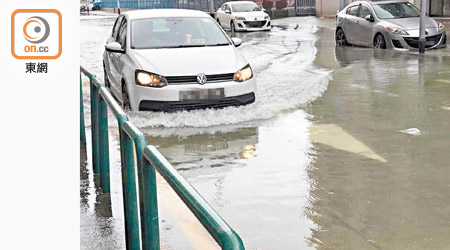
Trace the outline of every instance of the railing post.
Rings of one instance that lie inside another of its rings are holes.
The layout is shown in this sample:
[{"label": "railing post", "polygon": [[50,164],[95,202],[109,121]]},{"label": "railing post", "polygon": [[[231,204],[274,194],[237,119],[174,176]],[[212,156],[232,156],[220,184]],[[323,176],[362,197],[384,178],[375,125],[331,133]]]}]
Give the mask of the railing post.
[{"label": "railing post", "polygon": [[143,244],[143,250],[160,250],[159,229],[159,221],[157,201],[157,196],[156,173],[154,168],[146,158],[142,154],[142,161],[143,163],[141,169],[142,169],[141,178],[142,178],[141,189],[145,190],[143,193],[141,202],[142,206],[141,211],[142,238]]},{"label": "railing post", "polygon": [[122,160],[122,183],[124,204],[125,220],[126,250],[140,250],[139,229],[139,223],[138,212],[137,197],[136,182],[133,145],[132,141],[128,136],[123,130],[123,124],[124,120],[119,117],[119,124]]},{"label": "railing post", "polygon": [[104,194],[110,193],[110,179],[109,158],[109,154],[108,131],[108,117],[107,104],[103,98],[99,95],[98,112],[98,118],[99,128],[98,132],[99,136],[98,149],[99,153],[100,181],[100,185]]},{"label": "railing post", "polygon": [[[159,227],[158,214],[157,201],[156,178],[155,169],[150,164],[143,154],[144,149],[147,145],[147,141],[144,135],[140,132],[134,135],[134,140],[136,152],[139,189],[139,202],[141,225],[141,230],[142,246],[143,250],[159,250],[160,246],[159,237]],[[132,130],[137,131],[139,130],[130,122],[126,122],[127,126]]]},{"label": "railing post", "polygon": [[91,99],[91,123],[92,145],[92,162],[93,166],[94,174],[99,174],[99,156],[98,145],[99,141],[98,134],[98,102],[99,94],[98,89],[94,82],[94,78],[93,76],[89,76],[90,81]]},{"label": "railing post", "polygon": [[86,143],[85,128],[84,111],[83,93],[82,88],[82,77],[80,72],[80,141],[84,143]]}]

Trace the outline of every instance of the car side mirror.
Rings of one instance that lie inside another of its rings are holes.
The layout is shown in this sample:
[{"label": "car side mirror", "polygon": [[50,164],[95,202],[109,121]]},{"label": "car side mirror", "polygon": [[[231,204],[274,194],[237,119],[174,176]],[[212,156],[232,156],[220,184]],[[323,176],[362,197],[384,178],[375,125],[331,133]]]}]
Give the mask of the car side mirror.
[{"label": "car side mirror", "polygon": [[367,15],[365,18],[366,21],[373,22],[375,21],[374,17],[371,15]]},{"label": "car side mirror", "polygon": [[234,37],[232,38],[231,39],[235,47],[239,47],[242,43],[242,40],[240,38]]},{"label": "car side mirror", "polygon": [[226,15],[227,14],[231,14],[231,10],[225,10]]},{"label": "car side mirror", "polygon": [[112,42],[105,45],[105,47],[106,51],[116,53],[125,53],[125,51],[126,50],[122,49],[122,45],[117,42]]}]

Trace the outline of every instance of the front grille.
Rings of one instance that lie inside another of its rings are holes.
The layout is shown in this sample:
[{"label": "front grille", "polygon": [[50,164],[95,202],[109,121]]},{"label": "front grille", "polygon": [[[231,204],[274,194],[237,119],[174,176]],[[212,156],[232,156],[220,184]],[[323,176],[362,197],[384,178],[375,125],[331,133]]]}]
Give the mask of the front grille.
[{"label": "front grille", "polygon": [[255,96],[253,92],[246,94],[232,97],[228,97],[221,99],[200,100],[184,101],[141,101],[139,105],[139,110],[167,111],[186,110],[200,109],[211,108],[222,108],[230,106],[234,106],[245,105],[255,102]]},{"label": "front grille", "polygon": [[[441,40],[442,34],[440,34],[438,35],[426,37],[426,46],[424,47],[428,48],[436,46],[439,42]],[[404,39],[409,46],[413,48],[419,48],[419,38],[417,37],[404,37]]]},{"label": "front grille", "polygon": [[[197,84],[197,76],[168,76],[166,77],[165,77],[168,82],[169,85],[191,84]],[[210,83],[226,81],[232,81],[233,79],[234,73],[229,73],[225,74],[206,75],[207,79],[207,80],[206,84]]]},{"label": "front grille", "polygon": [[265,20],[263,21],[244,21],[244,24],[249,28],[259,28],[264,26],[265,25],[267,21]]},{"label": "front grille", "polygon": [[236,100],[230,99],[224,99],[220,100],[216,103],[203,103],[199,102],[185,103],[177,103],[169,104],[168,107],[169,110],[191,110],[195,109],[216,108],[222,108],[230,106],[237,106],[241,104],[241,103]]}]

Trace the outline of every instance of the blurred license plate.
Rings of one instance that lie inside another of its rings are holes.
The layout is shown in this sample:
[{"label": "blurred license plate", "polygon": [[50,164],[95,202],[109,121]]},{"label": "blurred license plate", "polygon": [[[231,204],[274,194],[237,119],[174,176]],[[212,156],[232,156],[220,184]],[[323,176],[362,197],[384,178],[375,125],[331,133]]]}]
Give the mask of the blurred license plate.
[{"label": "blurred license plate", "polygon": [[212,100],[219,99],[223,99],[224,97],[224,88],[218,88],[216,89],[208,89],[194,90],[180,91],[179,94],[179,98],[181,101],[192,100],[209,100],[214,99]]}]

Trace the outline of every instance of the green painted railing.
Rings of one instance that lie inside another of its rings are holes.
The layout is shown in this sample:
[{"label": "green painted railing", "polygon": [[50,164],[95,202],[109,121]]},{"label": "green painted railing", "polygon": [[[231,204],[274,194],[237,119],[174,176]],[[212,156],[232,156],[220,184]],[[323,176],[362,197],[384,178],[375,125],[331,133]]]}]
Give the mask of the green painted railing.
[{"label": "green painted railing", "polygon": [[[124,209],[126,249],[131,250],[153,250],[160,249],[159,236],[159,227],[157,201],[156,169],[164,178],[201,223],[222,249],[233,250],[244,249],[243,242],[239,236],[186,180],[177,171],[154,146],[148,145],[145,135],[127,119],[128,117],[104,85],[89,71],[82,67],[80,71],[90,79],[91,118],[92,150],[92,161],[94,173],[100,176],[100,187],[103,193],[110,193],[109,147],[108,140],[108,106],[118,122],[120,142],[122,182]],[[85,142],[84,112],[81,79],[80,73],[80,141]],[[137,167],[137,177],[135,171]]]}]

